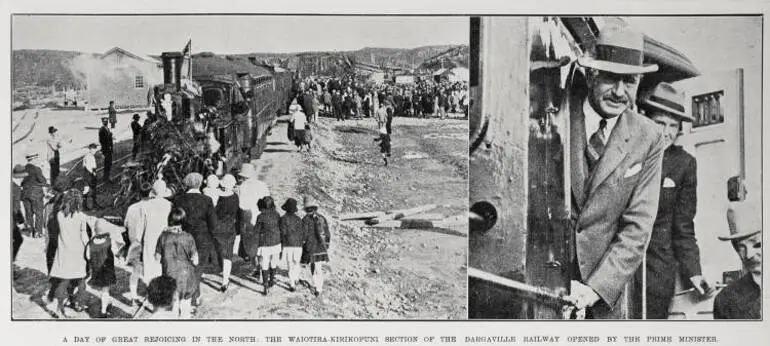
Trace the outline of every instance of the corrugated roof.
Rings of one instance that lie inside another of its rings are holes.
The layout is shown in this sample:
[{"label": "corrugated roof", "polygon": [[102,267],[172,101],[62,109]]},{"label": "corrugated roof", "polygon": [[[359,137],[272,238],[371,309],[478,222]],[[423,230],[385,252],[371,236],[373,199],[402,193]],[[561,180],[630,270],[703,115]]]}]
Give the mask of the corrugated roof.
[{"label": "corrugated roof", "polygon": [[204,76],[227,75],[247,73],[254,77],[273,76],[270,70],[261,66],[257,66],[246,60],[234,58],[230,59],[219,56],[205,55],[192,56],[192,70],[193,78]]}]

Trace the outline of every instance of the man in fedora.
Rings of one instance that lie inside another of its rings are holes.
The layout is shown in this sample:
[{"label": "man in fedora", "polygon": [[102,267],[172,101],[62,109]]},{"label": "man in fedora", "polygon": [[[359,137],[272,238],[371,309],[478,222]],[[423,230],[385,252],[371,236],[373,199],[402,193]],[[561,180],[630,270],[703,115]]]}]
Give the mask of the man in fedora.
[{"label": "man in fedora", "polygon": [[21,232],[21,228],[24,227],[25,220],[21,209],[21,198],[22,190],[21,186],[23,179],[27,176],[27,172],[24,166],[20,165],[15,165],[12,171],[12,213],[11,224],[13,231],[13,258],[14,262],[23,240]]},{"label": "man in fedora", "polygon": [[657,211],[662,157],[664,146],[661,132],[656,124],[631,109],[642,74],[657,71],[657,65],[643,65],[643,35],[620,28],[605,28],[597,39],[595,50],[591,56],[578,59],[578,64],[585,68],[587,93],[576,92],[570,95],[570,134],[572,209],[575,251],[570,268],[571,279],[570,294],[566,298],[579,310],[585,309],[586,318],[607,319],[627,318],[628,302],[626,289],[642,261],[650,236]]},{"label": "man in fedora", "polygon": [[139,124],[140,117],[138,113],[134,113],[132,118],[131,127],[132,132],[133,136],[132,159],[136,159],[136,156],[139,151],[142,138],[142,125]]},{"label": "man in fedora", "polygon": [[99,131],[99,141],[104,160],[103,165],[103,180],[106,182],[110,182],[110,175],[112,163],[113,149],[113,135],[111,131],[108,126],[108,118],[104,117],[100,120],[102,120],[102,126]]},{"label": "man in fedora", "polygon": [[27,163],[25,167],[27,176],[23,178],[22,185],[22,200],[24,204],[26,222],[28,228],[32,228],[32,236],[36,238],[43,236],[44,218],[43,219],[44,205],[44,187],[48,184],[39,165],[39,155],[36,153],[26,155]]},{"label": "man in fedora", "polygon": [[727,212],[727,216],[730,235],[718,238],[723,241],[730,241],[734,249],[740,258],[742,263],[745,275],[736,281],[732,282],[717,295],[714,301],[713,313],[714,319],[761,319],[762,297],[761,293],[762,273],[762,230],[761,211],[751,211],[744,202],[732,206]]},{"label": "man in fedora", "polygon": [[[651,238],[646,254],[645,268],[636,274],[640,284],[644,281],[646,288],[646,319],[668,319],[669,309],[675,290],[676,273],[678,269],[685,285],[693,287],[701,296],[712,295],[713,289],[702,275],[700,261],[699,249],[695,239],[694,220],[697,203],[697,164],[695,159],[680,146],[674,144],[680,132],[683,121],[692,122],[693,118],[685,112],[686,95],[668,83],[660,83],[647,95],[643,98],[639,108],[645,111],[645,115],[658,124],[663,131],[665,150],[663,156],[659,204]],[[637,295],[637,300],[640,304],[643,299]]]}]

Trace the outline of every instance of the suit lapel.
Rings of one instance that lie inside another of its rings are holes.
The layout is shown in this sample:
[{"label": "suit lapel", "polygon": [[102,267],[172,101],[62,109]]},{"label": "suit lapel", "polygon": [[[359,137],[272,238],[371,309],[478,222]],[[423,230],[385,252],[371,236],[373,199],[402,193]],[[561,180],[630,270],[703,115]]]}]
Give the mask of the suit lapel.
[{"label": "suit lapel", "polygon": [[582,110],[583,102],[572,102],[571,106],[572,110],[571,112],[570,137],[571,188],[576,200],[581,208],[583,204],[585,195],[586,165],[584,152],[586,143],[584,115]]},{"label": "suit lapel", "polygon": [[589,197],[603,181],[607,179],[610,174],[615,170],[620,162],[625,158],[628,144],[630,140],[629,123],[631,116],[628,110],[620,115],[615,127],[611,134],[603,155],[594,171],[590,181],[588,193]]}]

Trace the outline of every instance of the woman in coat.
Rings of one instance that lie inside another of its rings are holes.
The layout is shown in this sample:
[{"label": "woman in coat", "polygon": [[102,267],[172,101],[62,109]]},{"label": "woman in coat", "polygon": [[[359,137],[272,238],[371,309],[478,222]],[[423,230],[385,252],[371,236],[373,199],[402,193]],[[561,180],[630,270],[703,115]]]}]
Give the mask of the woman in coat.
[{"label": "woman in coat", "polygon": [[315,199],[306,195],[303,202],[306,214],[302,220],[304,237],[304,244],[301,259],[301,264],[310,264],[311,273],[313,282],[313,291],[314,295],[318,296],[322,293],[324,278],[322,266],[329,261],[328,252],[328,248],[330,241],[330,233],[327,221],[324,216],[318,213],[318,204]]},{"label": "woman in coat", "polygon": [[[183,180],[183,184],[187,187],[187,192],[176,197],[173,202],[173,207],[183,209],[186,214],[185,220],[182,224],[182,230],[192,235],[198,254],[198,263],[196,268],[199,275],[203,273],[210,274],[216,274],[220,273],[221,269],[214,239],[213,232],[217,222],[216,213],[214,206],[210,198],[204,195],[200,192],[200,188],[203,181],[202,175],[198,173],[189,173]],[[199,289],[193,296],[193,304],[198,306],[200,294]]]},{"label": "woman in coat", "polygon": [[213,234],[222,265],[222,285],[219,290],[224,293],[229,285],[229,281],[232,268],[232,260],[235,238],[241,223],[240,217],[239,198],[233,191],[236,181],[233,175],[228,174],[223,177],[220,183],[223,190],[219,193],[218,201],[216,205],[217,223]]},{"label": "woman in coat", "polygon": [[299,264],[302,253],[302,246],[304,241],[304,237],[302,219],[296,215],[297,210],[297,201],[290,197],[281,207],[286,213],[280,219],[282,254],[286,261],[290,288],[290,291],[295,291],[297,282],[299,275]]},{"label": "woman in coat", "polygon": [[77,287],[77,294],[71,302],[71,307],[78,312],[85,309],[83,304],[86,297],[85,277],[87,277],[85,251],[89,238],[87,231],[89,223],[93,224],[94,218],[83,213],[83,195],[79,190],[73,189],[67,191],[62,197],[60,210],[56,214],[59,231],[57,239],[58,246],[52,264],[50,275],[55,284],[51,287],[57,302],[56,313],[61,317],[65,318],[69,317],[64,310],[65,304],[73,291],[73,287]]},{"label": "woman in coat", "polygon": [[275,209],[275,204],[271,196],[267,196],[262,199],[264,205],[264,209],[257,218],[255,225],[255,231],[259,236],[259,243],[258,254],[260,258],[260,262],[265,295],[269,293],[269,288],[275,284],[275,272],[281,253],[281,241],[280,216]]}]

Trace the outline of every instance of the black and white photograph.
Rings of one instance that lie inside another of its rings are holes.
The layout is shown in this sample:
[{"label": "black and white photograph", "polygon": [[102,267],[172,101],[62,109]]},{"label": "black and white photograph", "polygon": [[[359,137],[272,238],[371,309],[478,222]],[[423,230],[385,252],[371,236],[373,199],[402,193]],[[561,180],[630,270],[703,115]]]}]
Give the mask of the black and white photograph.
[{"label": "black and white photograph", "polygon": [[471,19],[469,158],[469,319],[583,320],[588,319],[693,320],[762,320],[762,68],[763,16],[671,16],[475,17]]},{"label": "black and white photograph", "polygon": [[11,19],[10,151],[12,252],[10,302],[12,320],[94,319],[219,320],[467,320],[468,178],[468,137],[470,102],[470,19],[465,16],[330,15],[12,14]]}]

